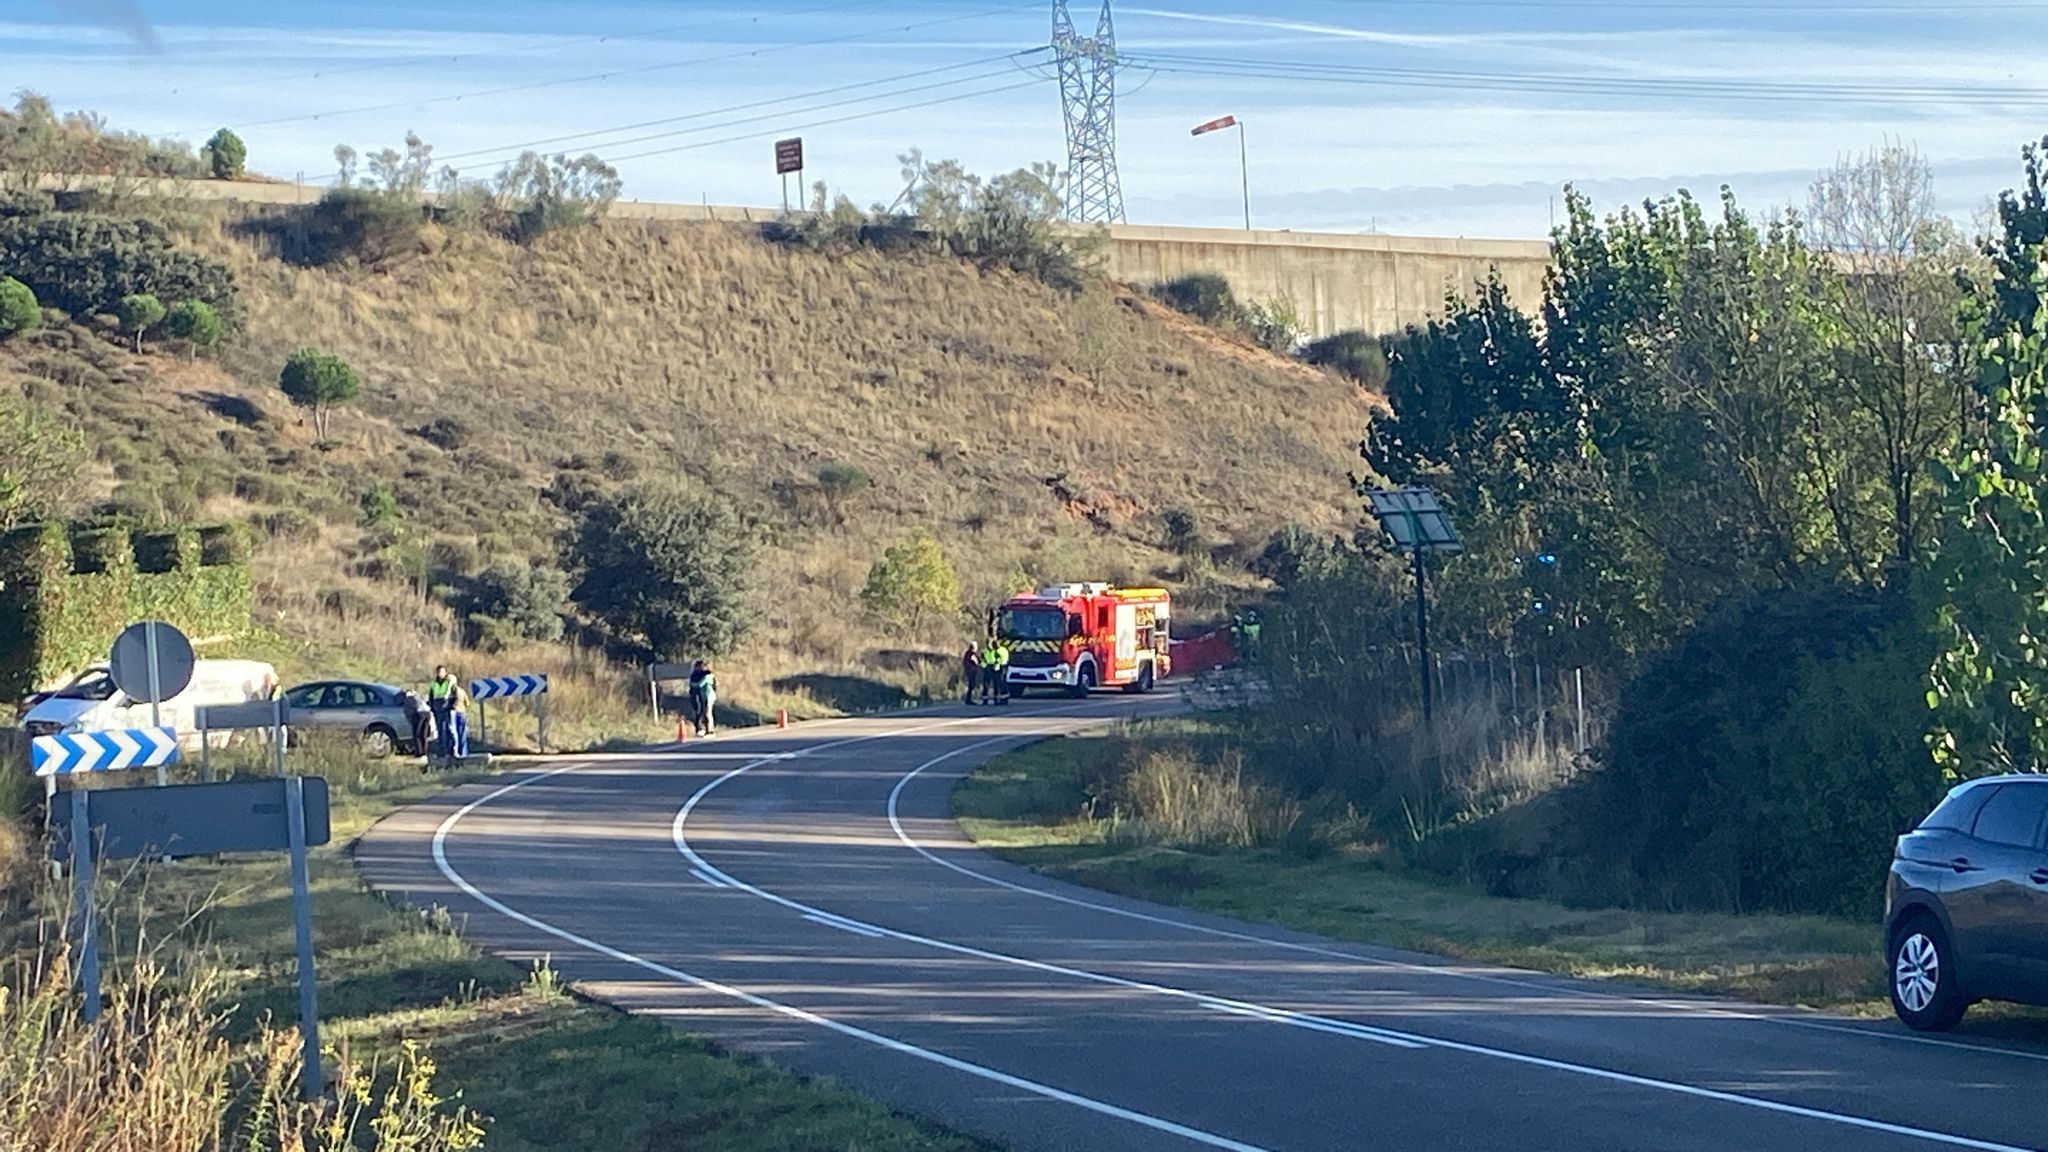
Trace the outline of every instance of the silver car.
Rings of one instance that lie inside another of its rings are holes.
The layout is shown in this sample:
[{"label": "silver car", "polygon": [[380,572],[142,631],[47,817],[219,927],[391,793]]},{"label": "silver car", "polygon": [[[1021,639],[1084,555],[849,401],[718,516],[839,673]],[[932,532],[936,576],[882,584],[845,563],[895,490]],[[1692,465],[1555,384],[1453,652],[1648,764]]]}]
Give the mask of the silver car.
[{"label": "silver car", "polygon": [[284,694],[290,728],[359,733],[364,753],[375,759],[395,754],[418,754],[420,706],[416,695],[393,686],[369,682],[333,680],[308,683],[288,689]]}]

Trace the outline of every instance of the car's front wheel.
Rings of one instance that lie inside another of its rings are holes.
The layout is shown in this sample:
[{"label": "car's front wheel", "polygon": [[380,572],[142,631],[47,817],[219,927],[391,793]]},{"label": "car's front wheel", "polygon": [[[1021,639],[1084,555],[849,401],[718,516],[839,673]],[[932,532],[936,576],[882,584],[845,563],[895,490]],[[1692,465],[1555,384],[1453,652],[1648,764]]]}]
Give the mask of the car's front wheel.
[{"label": "car's front wheel", "polygon": [[1959,986],[1951,947],[1937,920],[1923,915],[1903,922],[1893,933],[1890,950],[1890,994],[1895,1013],[1908,1027],[1921,1031],[1945,1031],[1957,1025],[1968,1007]]},{"label": "car's front wheel", "polygon": [[365,729],[361,739],[361,749],[368,758],[381,759],[389,757],[396,751],[398,743],[396,733],[388,726],[377,724]]}]

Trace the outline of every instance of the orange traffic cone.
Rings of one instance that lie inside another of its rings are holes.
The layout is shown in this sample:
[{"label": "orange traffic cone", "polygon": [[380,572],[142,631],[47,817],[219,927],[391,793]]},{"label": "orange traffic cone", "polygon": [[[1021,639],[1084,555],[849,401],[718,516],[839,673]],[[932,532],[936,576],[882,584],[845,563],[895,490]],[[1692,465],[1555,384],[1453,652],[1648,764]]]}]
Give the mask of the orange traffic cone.
[{"label": "orange traffic cone", "polygon": [[780,709],[778,712],[778,728],[787,730],[790,724],[788,713],[786,709]]},{"label": "orange traffic cone", "polygon": [[679,716],[676,729],[676,743],[686,743],[689,737],[688,730],[685,721]]}]

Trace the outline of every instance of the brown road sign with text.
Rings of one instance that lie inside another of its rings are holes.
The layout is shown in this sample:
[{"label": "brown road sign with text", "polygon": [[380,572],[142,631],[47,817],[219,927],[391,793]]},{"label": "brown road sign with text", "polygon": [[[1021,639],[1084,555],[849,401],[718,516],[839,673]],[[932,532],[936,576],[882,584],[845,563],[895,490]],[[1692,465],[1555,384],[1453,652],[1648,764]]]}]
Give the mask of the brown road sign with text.
[{"label": "brown road sign with text", "polygon": [[778,175],[783,175],[803,171],[804,165],[802,137],[778,140],[775,144],[775,156]]}]

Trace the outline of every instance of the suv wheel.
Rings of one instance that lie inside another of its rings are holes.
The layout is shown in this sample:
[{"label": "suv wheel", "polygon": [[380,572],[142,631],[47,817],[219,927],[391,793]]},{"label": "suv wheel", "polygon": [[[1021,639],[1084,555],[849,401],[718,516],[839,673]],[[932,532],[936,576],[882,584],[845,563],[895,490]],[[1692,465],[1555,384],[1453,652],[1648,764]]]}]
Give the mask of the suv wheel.
[{"label": "suv wheel", "polygon": [[1959,1022],[1968,1006],[1960,994],[1951,948],[1938,923],[1930,917],[1918,916],[1903,923],[1894,933],[1889,951],[1890,995],[1896,1015],[1911,1028],[1922,1031],[1946,1031]]}]

